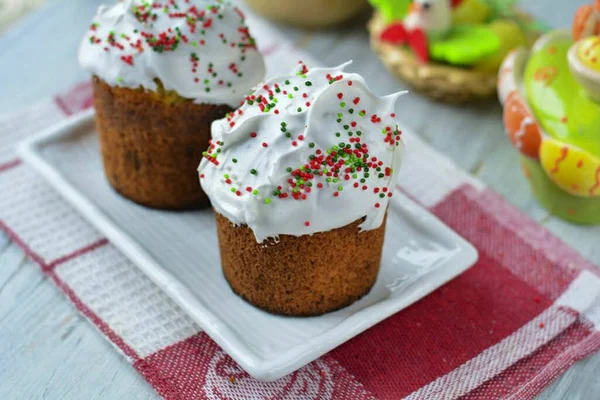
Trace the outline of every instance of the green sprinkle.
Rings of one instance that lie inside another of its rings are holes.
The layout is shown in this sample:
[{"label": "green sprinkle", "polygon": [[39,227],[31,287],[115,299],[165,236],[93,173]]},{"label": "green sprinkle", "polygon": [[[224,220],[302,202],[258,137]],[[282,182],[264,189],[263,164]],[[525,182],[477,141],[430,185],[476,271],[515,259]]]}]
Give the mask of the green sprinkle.
[{"label": "green sprinkle", "polygon": [[343,191],[343,187],[344,186],[340,185],[337,187],[338,191]]},{"label": "green sprinkle", "polygon": [[257,170],[255,169],[251,169],[250,172],[252,175],[256,175],[257,174]]},{"label": "green sprinkle", "polygon": [[305,85],[309,87],[313,85],[312,84],[310,81],[308,81],[304,83],[306,84]]},{"label": "green sprinkle", "polygon": [[259,190],[256,189],[252,192],[254,196],[255,194],[255,196],[259,194]]},{"label": "green sprinkle", "polygon": [[359,114],[359,116],[364,117],[365,115],[366,114],[362,111],[360,111]]},{"label": "green sprinkle", "polygon": [[310,142],[309,145],[310,148],[314,148],[315,147],[315,143],[314,142]]},{"label": "green sprinkle", "polygon": [[346,107],[346,103],[345,102],[341,102],[340,104],[341,108],[345,108]]},{"label": "green sprinkle", "polygon": [[236,190],[233,186],[231,189],[232,194],[233,193],[237,192],[236,191]]},{"label": "green sprinkle", "polygon": [[271,199],[270,198],[266,198],[264,201],[265,204],[269,204],[271,203]]},{"label": "green sprinkle", "polygon": [[291,99],[293,98],[293,94],[289,93],[291,94],[288,94],[288,98]]}]

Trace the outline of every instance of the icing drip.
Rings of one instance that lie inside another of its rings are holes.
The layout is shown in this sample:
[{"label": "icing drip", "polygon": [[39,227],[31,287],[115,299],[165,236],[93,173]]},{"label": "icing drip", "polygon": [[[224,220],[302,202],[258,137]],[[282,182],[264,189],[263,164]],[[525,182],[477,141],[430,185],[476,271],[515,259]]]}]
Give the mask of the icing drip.
[{"label": "icing drip", "polygon": [[381,226],[394,187],[402,156],[401,133],[395,123],[394,107],[400,93],[384,97],[374,96],[361,76],[343,71],[346,64],[336,68],[310,70],[302,63],[292,76],[273,78],[258,86],[241,107],[223,119],[213,123],[211,144],[199,167],[200,180],[215,209],[235,224],[246,224],[252,229],[258,242],[283,234],[298,236],[340,228],[364,217],[361,230],[372,230]]},{"label": "icing drip", "polygon": [[193,99],[196,103],[227,104],[236,108],[245,95],[264,78],[265,70],[264,62],[244,22],[244,14],[229,2],[220,0],[165,0],[161,1],[125,0],[111,6],[100,6],[88,32],[81,43],[79,51],[79,61],[84,68],[113,86],[133,88],[142,87],[149,90],[157,91],[157,77],[166,90],[173,90],[184,98]]}]

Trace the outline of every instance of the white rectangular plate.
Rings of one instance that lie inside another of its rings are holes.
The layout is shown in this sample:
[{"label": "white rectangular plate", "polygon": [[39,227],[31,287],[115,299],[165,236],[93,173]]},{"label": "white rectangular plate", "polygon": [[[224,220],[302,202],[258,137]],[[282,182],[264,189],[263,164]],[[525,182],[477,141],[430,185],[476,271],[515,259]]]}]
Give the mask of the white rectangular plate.
[{"label": "white rectangular plate", "polygon": [[146,209],[123,198],[113,191],[104,177],[92,110],[79,114],[23,143],[19,150],[22,158],[39,172],[42,176],[180,306],[244,369],[259,380],[274,380],[294,371],[386,318],[412,304],[469,268],[478,259],[477,251],[467,242],[424,209],[398,191],[390,207],[381,271],[376,284],[369,294],[351,306],[320,317],[294,318],[270,315],[246,303],[231,291],[221,272],[214,216],[211,210],[188,212],[169,212]]}]

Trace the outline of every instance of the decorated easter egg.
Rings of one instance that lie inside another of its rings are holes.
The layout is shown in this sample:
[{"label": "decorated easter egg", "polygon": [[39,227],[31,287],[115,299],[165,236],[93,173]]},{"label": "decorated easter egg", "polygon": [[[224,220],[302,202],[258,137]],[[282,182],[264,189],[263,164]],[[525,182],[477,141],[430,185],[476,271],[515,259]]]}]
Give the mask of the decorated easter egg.
[{"label": "decorated easter egg", "polygon": [[526,100],[542,131],[550,137],[558,140],[566,145],[574,146],[600,158],[600,104],[588,96],[585,89],[572,74],[569,66],[567,54],[574,43],[567,33],[559,33],[548,35],[537,43],[534,51],[527,63],[524,78],[524,82],[527,96]]},{"label": "decorated easter egg", "polygon": [[540,145],[542,141],[542,136],[538,125],[534,117],[528,108],[522,97],[517,91],[512,91],[507,98],[504,107],[504,125],[509,138],[515,147],[523,154],[533,158],[538,158]]},{"label": "decorated easter egg", "polygon": [[578,45],[577,50],[577,55],[584,65],[595,71],[600,72],[600,37],[594,36],[582,40]]},{"label": "decorated easter egg", "polygon": [[584,150],[566,144],[553,138],[546,138],[541,145],[540,154],[540,162],[547,175],[561,188],[572,195],[584,197],[593,197],[600,196],[600,157],[597,157]]}]

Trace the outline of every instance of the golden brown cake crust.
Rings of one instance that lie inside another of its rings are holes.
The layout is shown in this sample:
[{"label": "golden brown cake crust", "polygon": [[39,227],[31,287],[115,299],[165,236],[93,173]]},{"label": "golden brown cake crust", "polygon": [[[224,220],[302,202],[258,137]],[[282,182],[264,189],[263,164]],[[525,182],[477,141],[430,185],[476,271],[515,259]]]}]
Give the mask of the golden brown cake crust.
[{"label": "golden brown cake crust", "polygon": [[209,205],[209,200],[202,191],[198,180],[197,167],[208,144],[211,123],[233,109],[226,105],[196,104],[189,100],[183,99],[172,93],[156,93],[143,90],[113,87],[95,77],[93,81],[97,128],[99,132],[105,172],[108,180],[114,189],[130,200],[149,207],[165,209],[186,209]]},{"label": "golden brown cake crust", "polygon": [[271,313],[293,316],[312,316],[327,313],[349,305],[368,293],[376,281],[379,270],[385,230],[385,222],[377,229],[363,232],[359,231],[360,220],[341,228],[308,236],[297,236],[281,235],[278,242],[270,241],[258,244],[251,229],[246,226],[235,226],[225,217],[217,213],[216,218],[223,272],[234,292],[252,304]]}]

